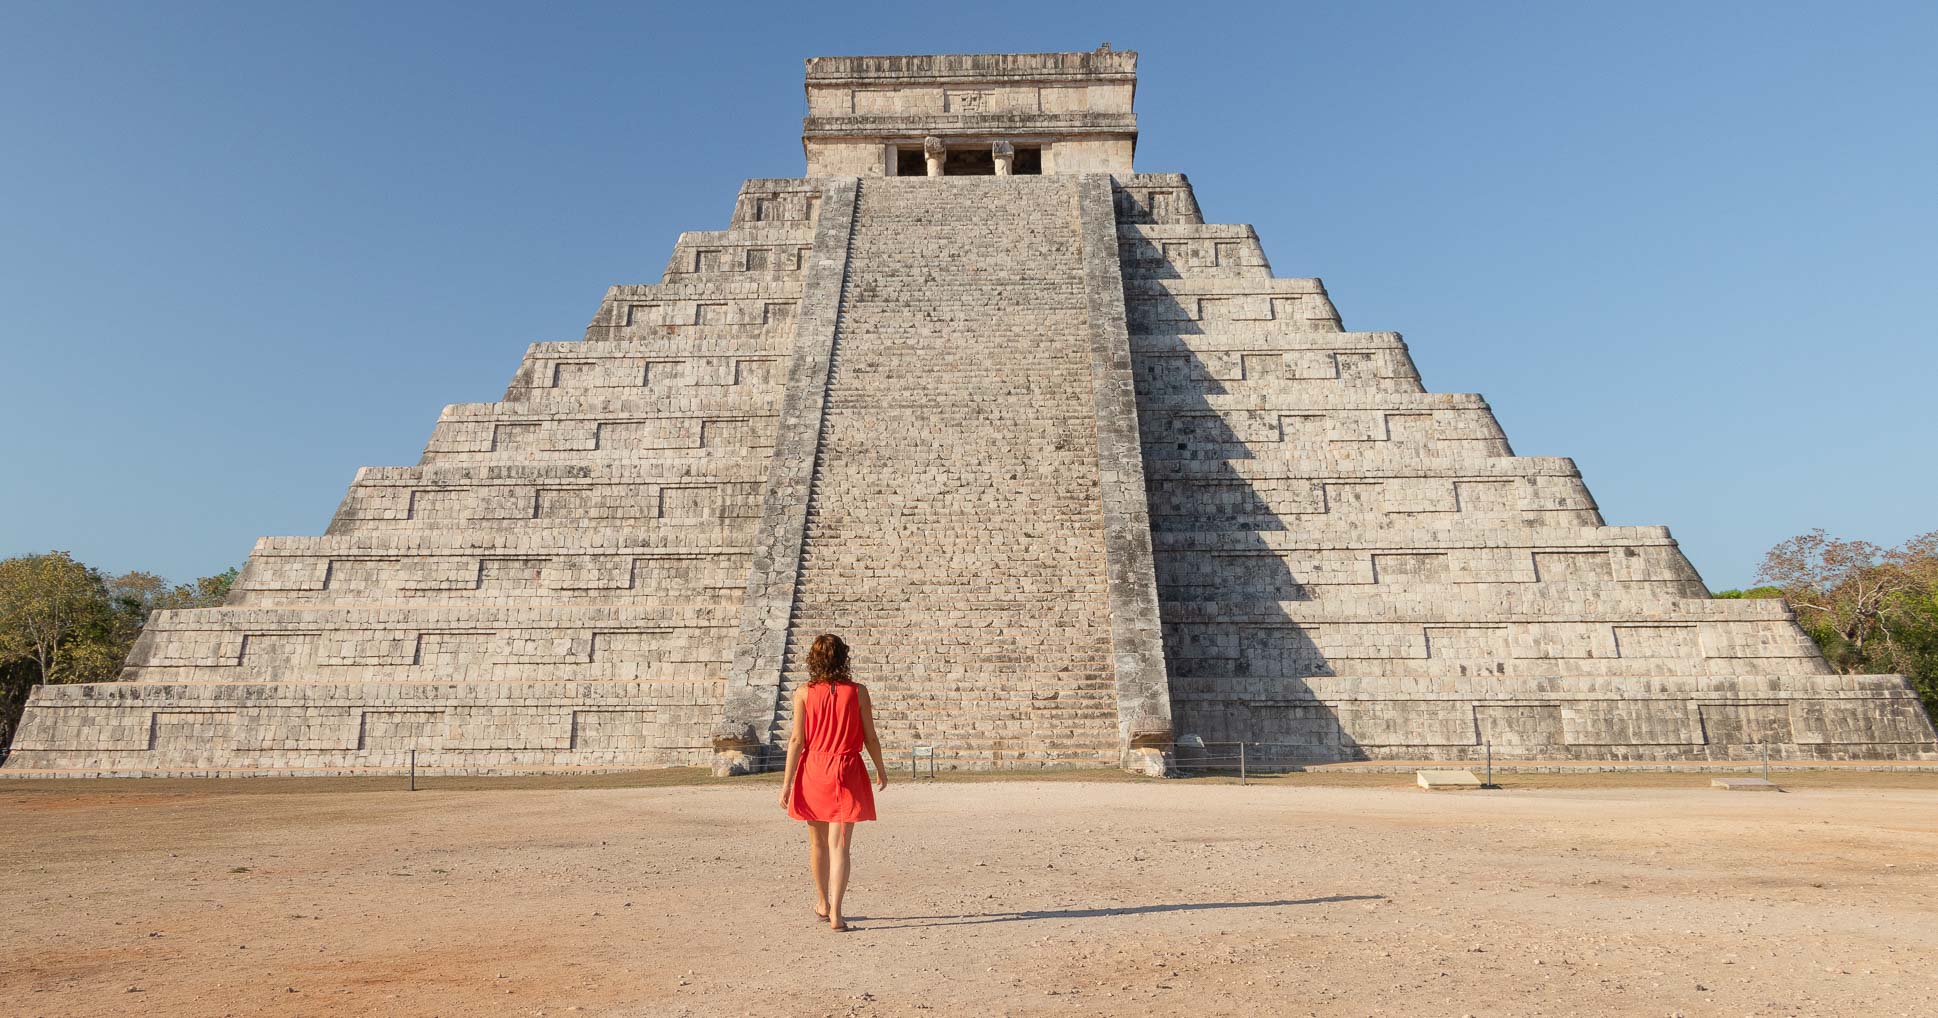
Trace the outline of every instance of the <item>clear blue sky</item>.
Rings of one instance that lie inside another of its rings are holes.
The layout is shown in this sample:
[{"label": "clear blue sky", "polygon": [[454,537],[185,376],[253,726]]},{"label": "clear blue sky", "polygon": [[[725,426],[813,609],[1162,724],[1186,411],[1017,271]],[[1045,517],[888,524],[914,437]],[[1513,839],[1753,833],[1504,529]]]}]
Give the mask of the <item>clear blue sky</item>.
[{"label": "clear blue sky", "polygon": [[656,281],[679,230],[723,228],[742,177],[800,175],[801,58],[812,55],[1115,48],[1141,51],[1139,168],[1189,173],[1209,220],[1256,224],[1279,275],[1323,277],[1350,328],[1404,331],[1431,389],[1484,393],[1521,454],[1574,456],[1612,524],[1668,523],[1713,588],[1748,583],[1765,548],[1812,526],[1890,544],[1938,526],[1931,436],[1938,259],[1938,4],[1472,4],[885,4],[877,5],[101,4],[10,3],[0,19],[0,347],[5,353],[0,555],[61,547],[109,571],[144,568],[183,580],[241,563],[257,535],[320,533],[358,465],[413,464],[443,403],[496,399],[530,341],[578,339],[608,283]]}]

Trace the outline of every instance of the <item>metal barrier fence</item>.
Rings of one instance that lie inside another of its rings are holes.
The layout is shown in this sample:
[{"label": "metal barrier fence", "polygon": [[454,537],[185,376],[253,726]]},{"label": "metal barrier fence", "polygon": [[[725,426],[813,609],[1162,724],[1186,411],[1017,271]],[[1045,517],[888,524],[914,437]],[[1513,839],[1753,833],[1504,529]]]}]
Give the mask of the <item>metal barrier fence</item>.
[{"label": "metal barrier fence", "polygon": [[1172,744],[1170,753],[1175,774],[1180,777],[1219,776],[1237,776],[1241,784],[1258,775],[1299,771],[1318,763],[1331,762],[1314,756],[1314,746],[1305,743],[1246,742],[1209,742],[1188,736]]},{"label": "metal barrier fence", "polygon": [[[936,746],[909,746],[905,756],[898,756],[894,748],[884,747],[883,760],[890,770],[892,777],[900,778],[905,760],[908,778],[933,780],[937,777]],[[785,770],[785,747],[777,747],[774,751],[762,754],[760,758],[748,765],[751,772],[756,774],[781,773]],[[863,763],[873,779],[873,766],[866,754],[862,754]]]},{"label": "metal barrier fence", "polygon": [[[1312,746],[1294,743],[1238,742],[1208,742],[1188,738],[1169,747],[1174,773],[1178,777],[1236,776],[1241,784],[1258,775],[1299,770],[1316,762],[1311,756]],[[910,779],[933,780],[937,777],[938,759],[947,755],[947,746],[918,745],[905,747],[884,747],[884,761],[895,779],[905,774]],[[750,765],[753,774],[778,773],[785,769],[785,753],[777,747],[776,751],[764,754]],[[872,770],[872,765],[864,755],[864,764]]]}]

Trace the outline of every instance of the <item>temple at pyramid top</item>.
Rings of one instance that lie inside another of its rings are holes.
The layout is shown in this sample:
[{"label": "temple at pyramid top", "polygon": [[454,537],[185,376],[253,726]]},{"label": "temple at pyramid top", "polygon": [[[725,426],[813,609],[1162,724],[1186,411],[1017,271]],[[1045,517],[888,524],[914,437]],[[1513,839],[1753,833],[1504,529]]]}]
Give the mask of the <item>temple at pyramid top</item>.
[{"label": "temple at pyramid top", "polygon": [[1065,53],[823,57],[807,59],[805,85],[809,114],[804,120],[803,143],[809,176],[1017,175],[1131,172],[1138,127],[1133,109],[1137,53],[1112,51],[1106,44],[1093,52]]}]

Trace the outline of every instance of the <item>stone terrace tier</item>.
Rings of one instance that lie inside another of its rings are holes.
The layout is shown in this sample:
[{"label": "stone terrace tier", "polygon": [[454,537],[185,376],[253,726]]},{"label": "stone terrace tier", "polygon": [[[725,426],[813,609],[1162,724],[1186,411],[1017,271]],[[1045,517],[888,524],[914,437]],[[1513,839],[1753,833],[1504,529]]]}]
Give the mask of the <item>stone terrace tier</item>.
[{"label": "stone terrace tier", "polygon": [[804,180],[748,180],[726,230],[682,234],[659,284],[612,287],[581,341],[533,344],[500,402],[455,404],[441,413],[418,466],[361,469],[323,536],[259,540],[225,608],[158,613],[134,649],[119,685],[45,687],[36,692],[8,763],[11,770],[104,773],[322,772],[401,767],[415,748],[420,767],[465,771],[703,763],[711,758],[710,732],[719,719],[801,298],[804,269],[812,260],[822,183]]},{"label": "stone terrace tier", "polygon": [[1901,678],[1834,676],[1781,602],[1714,600],[1664,527],[1607,527],[1571,460],[1516,456],[1487,404],[1477,395],[1427,393],[1398,334],[1345,332],[1319,280],[1274,279],[1251,227],[1204,224],[1187,180],[1174,174],[1119,178],[1117,218],[1175,728],[1210,743],[1248,741],[1253,759],[1293,763],[1377,758],[1440,759],[1495,756],[1586,759],[1835,758],[1930,755],[1932,728]]}]

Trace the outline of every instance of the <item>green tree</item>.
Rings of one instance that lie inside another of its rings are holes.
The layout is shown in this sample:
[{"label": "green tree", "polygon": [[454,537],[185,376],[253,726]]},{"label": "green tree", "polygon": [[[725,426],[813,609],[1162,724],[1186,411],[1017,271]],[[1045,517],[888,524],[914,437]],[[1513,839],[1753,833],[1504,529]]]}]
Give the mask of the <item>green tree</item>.
[{"label": "green tree", "polygon": [[102,624],[107,608],[107,595],[100,577],[67,553],[58,551],[40,555],[26,555],[0,561],[0,659],[29,658],[35,663],[40,682],[52,681],[60,668],[62,654],[74,637],[88,627]]},{"label": "green tree", "polygon": [[1797,613],[1799,621],[1838,672],[1846,674],[1896,673],[1906,675],[1932,714],[1938,717],[1938,531],[1921,535],[1893,548],[1832,537],[1820,529],[1787,540],[1767,553],[1757,578],[1778,588]]},{"label": "green tree", "polygon": [[1756,599],[1779,598],[1783,596],[1781,589],[1773,586],[1759,586],[1746,589],[1734,589],[1712,592],[1712,597],[1720,599]]},{"label": "green tree", "polygon": [[155,611],[214,606],[224,603],[238,573],[233,568],[190,584],[175,585],[154,574],[138,571],[107,578],[62,551],[0,560],[0,747],[7,744],[34,683],[103,682],[116,679],[136,638]]},{"label": "green tree", "polygon": [[239,575],[239,569],[233,566],[220,573],[198,579],[194,586],[194,602],[180,607],[213,607],[225,604]]},{"label": "green tree", "polygon": [[36,664],[29,658],[22,657],[0,662],[0,751],[4,749],[11,741],[15,727],[23,711],[27,695],[34,685],[37,674]]}]

